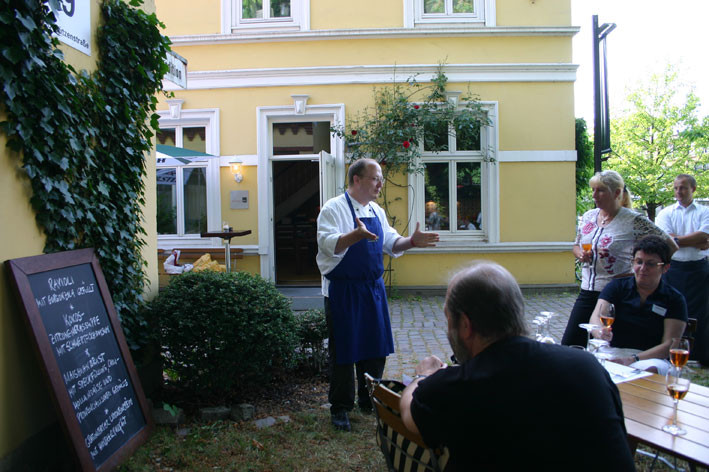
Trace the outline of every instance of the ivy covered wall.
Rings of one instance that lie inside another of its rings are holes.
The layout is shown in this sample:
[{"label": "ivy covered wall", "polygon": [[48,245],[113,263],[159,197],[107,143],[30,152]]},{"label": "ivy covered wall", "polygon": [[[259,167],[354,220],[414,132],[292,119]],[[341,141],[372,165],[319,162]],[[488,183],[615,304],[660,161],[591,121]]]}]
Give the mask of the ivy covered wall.
[{"label": "ivy covered wall", "polygon": [[[159,22],[153,12],[147,14],[141,0],[91,0],[91,7],[101,12],[91,29],[97,46],[93,51],[96,68],[89,72],[75,69],[65,58],[51,34],[57,27],[46,3],[34,0],[0,0],[0,168],[3,199],[0,199],[0,260],[87,247],[96,249],[131,348],[139,347],[146,333],[143,322],[137,315],[147,279],[145,253],[155,245],[146,241],[145,214],[154,220],[154,207],[146,206],[146,180],[152,192],[155,186],[146,173],[146,158],[151,155],[153,132],[157,125],[156,100],[166,68],[164,58],[170,41],[159,33]],[[0,415],[0,458],[44,426],[52,411],[38,376],[38,366],[28,346],[28,340],[4,270],[0,280]]]}]

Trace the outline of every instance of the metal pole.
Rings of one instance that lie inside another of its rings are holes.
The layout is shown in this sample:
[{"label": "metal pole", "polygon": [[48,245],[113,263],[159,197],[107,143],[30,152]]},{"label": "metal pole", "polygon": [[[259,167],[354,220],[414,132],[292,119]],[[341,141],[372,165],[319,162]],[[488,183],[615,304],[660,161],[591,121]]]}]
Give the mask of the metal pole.
[{"label": "metal pole", "polygon": [[[608,94],[607,73],[606,48],[606,37],[617,26],[613,23],[605,23],[599,27],[597,14],[592,16],[594,74],[594,171],[599,173],[602,169],[602,154],[611,153],[610,142]],[[603,60],[603,69],[601,72],[601,55]],[[603,46],[603,51],[602,56],[600,49],[601,43]]]}]

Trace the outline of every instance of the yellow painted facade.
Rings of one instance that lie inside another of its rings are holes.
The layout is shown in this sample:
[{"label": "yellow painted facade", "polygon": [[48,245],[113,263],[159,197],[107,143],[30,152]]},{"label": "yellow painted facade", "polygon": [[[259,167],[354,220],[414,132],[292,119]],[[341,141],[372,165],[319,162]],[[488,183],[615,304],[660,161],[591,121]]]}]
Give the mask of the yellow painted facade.
[{"label": "yellow painted facade", "polygon": [[[7,271],[3,267],[0,274],[0,419],[0,469],[12,465],[3,461],[11,457],[18,458],[12,453],[57,421],[50,392],[42,376],[40,364],[32,348],[31,340],[24,323],[24,316],[12,290]],[[42,254],[45,243],[45,237],[41,228],[35,223],[35,214],[30,204],[31,186],[21,166],[22,156],[12,152],[6,146],[6,136],[0,132],[0,186],[3,197],[0,201],[0,261]],[[147,274],[150,281],[145,290],[148,297],[157,291],[158,284],[156,250],[157,252],[155,216],[155,158],[148,159],[147,167],[149,176],[146,182],[145,228],[147,233],[144,256],[148,263]],[[60,46],[65,54],[65,61],[78,70],[95,71],[98,54],[95,34],[100,15],[100,0],[91,0],[92,57],[64,45]],[[154,1],[146,0],[143,7],[148,13],[155,10]],[[0,122],[5,118],[0,114]]]},{"label": "yellow painted facade", "polygon": [[[285,28],[275,21],[259,20],[259,28],[239,18],[241,0],[210,1],[197,8],[184,0],[156,0],[157,12],[173,42],[172,49],[188,60],[188,88],[173,90],[175,99],[182,100],[181,112],[219,109],[218,146],[221,164],[218,181],[220,206],[219,221],[210,222],[212,229],[226,222],[238,229],[252,229],[252,235],[232,240],[233,245],[244,248],[245,256],[236,266],[279,282],[273,180],[275,163],[289,159],[271,155],[275,122],[321,120],[320,110],[327,109],[335,123],[339,117],[346,120],[372,105],[373,87],[387,87],[395,75],[398,83],[417,73],[424,84],[442,61],[449,80],[447,90],[473,93],[494,115],[490,143],[495,163],[482,166],[491,171],[485,184],[492,190],[487,202],[491,225],[479,239],[454,239],[434,250],[414,251],[392,262],[395,285],[418,287],[445,286],[449,272],[465,261],[480,258],[496,260],[509,268],[523,285],[568,285],[574,283],[574,263],[571,251],[575,218],[574,86],[576,67],[572,62],[572,38],[579,29],[571,25],[570,0],[481,0],[485,18],[477,22],[432,22],[419,14],[420,1],[378,2],[335,2],[328,0],[291,0],[292,12],[298,4],[308,13],[307,20],[293,14],[295,24]],[[418,181],[400,175],[401,188],[389,187],[390,210],[401,224],[397,228],[403,235],[413,227],[403,224],[422,204],[405,187]],[[230,156],[246,157],[243,183],[236,183],[226,165]],[[248,209],[230,209],[230,191],[247,190],[251,198]],[[191,242],[183,247],[219,248],[214,241]],[[180,247],[180,239],[159,239],[160,248]],[[296,112],[296,95],[307,95],[302,113]],[[168,99],[159,96],[162,117],[168,117]],[[336,158],[342,158],[343,149],[331,149]]]}]

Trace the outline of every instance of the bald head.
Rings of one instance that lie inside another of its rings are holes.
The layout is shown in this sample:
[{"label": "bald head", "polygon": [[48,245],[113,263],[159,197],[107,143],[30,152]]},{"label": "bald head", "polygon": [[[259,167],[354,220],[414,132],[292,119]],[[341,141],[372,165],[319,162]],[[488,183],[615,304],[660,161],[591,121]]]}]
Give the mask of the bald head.
[{"label": "bald head", "polygon": [[521,291],[514,277],[503,267],[491,261],[477,261],[470,266],[457,273],[450,281],[446,297],[446,307],[453,323],[457,326],[460,316],[467,316],[474,330],[481,336],[488,339],[495,340],[515,336],[525,335],[527,331],[524,319],[524,302]]}]

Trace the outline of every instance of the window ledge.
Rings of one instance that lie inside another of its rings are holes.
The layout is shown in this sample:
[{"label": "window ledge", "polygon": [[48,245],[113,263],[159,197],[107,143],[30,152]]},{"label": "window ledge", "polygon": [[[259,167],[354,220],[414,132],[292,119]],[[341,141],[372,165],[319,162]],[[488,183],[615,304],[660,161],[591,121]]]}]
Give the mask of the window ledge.
[{"label": "window ledge", "polygon": [[265,32],[241,30],[237,33],[227,34],[217,34],[170,36],[173,46],[181,46],[207,44],[243,43],[258,42],[271,42],[323,40],[368,39],[397,38],[432,36],[448,37],[456,35],[467,36],[572,36],[579,32],[580,28],[575,26],[534,26],[530,27],[518,26],[510,27],[506,26],[484,27],[475,25],[463,26],[455,26],[451,25],[447,27],[405,28],[384,28],[341,30],[311,30],[298,32],[286,31],[277,31]]},{"label": "window ledge", "polygon": [[423,254],[436,253],[515,253],[564,252],[571,252],[574,242],[505,242],[491,243],[479,240],[457,240],[453,241],[444,239],[438,243],[436,247],[430,248],[414,248],[406,252]]}]

